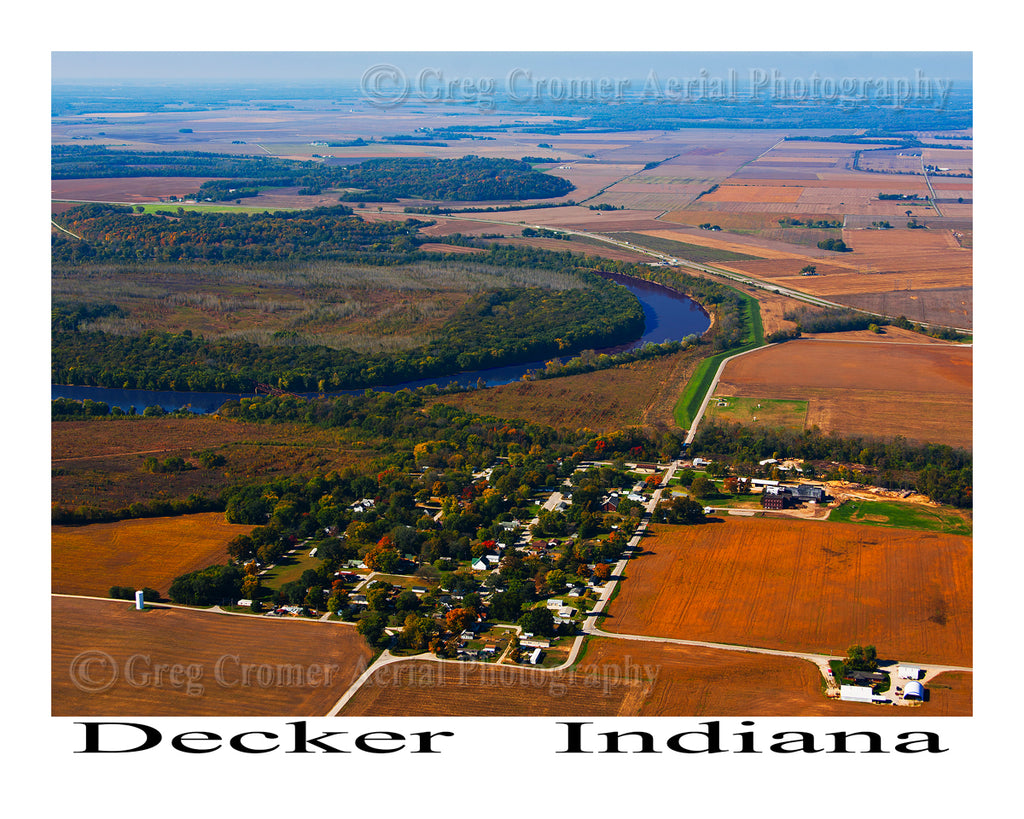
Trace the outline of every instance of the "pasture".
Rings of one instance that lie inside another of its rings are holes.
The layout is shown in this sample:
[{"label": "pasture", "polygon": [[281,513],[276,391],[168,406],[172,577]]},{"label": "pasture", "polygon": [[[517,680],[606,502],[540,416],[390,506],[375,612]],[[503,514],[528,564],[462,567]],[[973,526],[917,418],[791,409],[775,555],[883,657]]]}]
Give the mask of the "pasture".
[{"label": "pasture", "polygon": [[807,426],[818,425],[824,432],[885,438],[898,435],[914,440],[970,447],[972,442],[972,397],[973,349],[947,344],[799,339],[754,352],[726,364],[715,396],[742,396],[760,399],[807,400]]},{"label": "pasture", "polygon": [[645,552],[627,564],[625,580],[601,627],[607,631],[843,655],[851,644],[874,644],[881,658],[970,666],[972,654],[972,543],[969,537],[816,521],[729,517],[693,527],[657,525],[654,535],[641,544]]},{"label": "pasture", "polygon": [[51,526],[51,580],[53,593],[88,595],[106,597],[111,586],[152,587],[166,596],[172,581],[181,574],[227,562],[227,543],[238,535],[250,532],[253,526],[228,524],[222,513],[213,512],[173,517],[140,519],[76,526]]},{"label": "pasture", "polygon": [[[282,716],[311,717],[326,714],[368,664],[373,653],[354,627],[306,620],[225,615],[211,612],[155,607],[138,613],[130,602],[53,598],[51,604],[51,713],[55,716]],[[82,677],[78,658],[86,651],[107,655]],[[111,662],[117,670],[117,680],[111,680]],[[166,670],[178,667],[174,677]]]}]

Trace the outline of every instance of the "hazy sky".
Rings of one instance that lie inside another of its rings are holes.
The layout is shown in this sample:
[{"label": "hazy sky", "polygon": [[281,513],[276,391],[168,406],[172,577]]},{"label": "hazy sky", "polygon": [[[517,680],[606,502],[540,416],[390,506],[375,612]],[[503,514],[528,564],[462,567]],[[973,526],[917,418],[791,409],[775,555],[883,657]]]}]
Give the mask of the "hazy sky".
[{"label": "hazy sky", "polygon": [[62,52],[52,53],[52,81],[59,83],[98,80],[177,81],[224,81],[273,80],[307,82],[358,79],[367,68],[386,61],[410,73],[429,68],[463,76],[499,77],[516,68],[559,77],[589,76],[644,77],[652,70],[663,76],[693,77],[703,70],[712,76],[723,76],[733,70],[742,81],[754,70],[773,71],[792,77],[809,77],[815,72],[824,77],[913,77],[918,70],[928,77],[967,81],[972,77],[972,53],[968,52],[515,52],[143,52]]}]

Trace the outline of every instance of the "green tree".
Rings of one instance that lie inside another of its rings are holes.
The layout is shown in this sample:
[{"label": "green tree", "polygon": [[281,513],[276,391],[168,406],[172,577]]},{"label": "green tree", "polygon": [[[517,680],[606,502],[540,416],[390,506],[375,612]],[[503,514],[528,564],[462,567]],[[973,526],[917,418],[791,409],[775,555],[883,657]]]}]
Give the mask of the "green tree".
[{"label": "green tree", "polygon": [[521,615],[518,620],[518,624],[523,628],[524,632],[538,634],[545,636],[552,636],[554,633],[554,618],[552,612],[546,608],[532,608]]}]

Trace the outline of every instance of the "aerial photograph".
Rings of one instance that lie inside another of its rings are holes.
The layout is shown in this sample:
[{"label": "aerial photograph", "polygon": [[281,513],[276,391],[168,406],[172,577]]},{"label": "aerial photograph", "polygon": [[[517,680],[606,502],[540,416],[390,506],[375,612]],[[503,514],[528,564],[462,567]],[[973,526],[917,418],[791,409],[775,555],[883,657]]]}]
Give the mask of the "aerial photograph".
[{"label": "aerial photograph", "polygon": [[76,718],[385,718],[389,717],[722,718],[927,718],[931,727],[974,715],[973,432],[973,81],[971,52],[208,52],[54,51],[51,55],[50,170],[50,714]]}]

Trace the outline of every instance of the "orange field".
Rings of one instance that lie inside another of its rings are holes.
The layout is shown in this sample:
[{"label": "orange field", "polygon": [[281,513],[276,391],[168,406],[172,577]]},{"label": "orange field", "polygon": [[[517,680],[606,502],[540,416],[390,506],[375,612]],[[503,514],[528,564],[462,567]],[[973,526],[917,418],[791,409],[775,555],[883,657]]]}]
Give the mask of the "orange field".
[{"label": "orange field", "polygon": [[775,399],[809,400],[807,424],[842,434],[881,437],[901,435],[909,439],[967,447],[972,445],[972,402],[973,348],[944,344],[901,342],[867,342],[852,338],[848,341],[800,339],[753,352],[727,363],[715,394]]},{"label": "orange field", "polygon": [[179,575],[227,561],[226,545],[235,536],[250,532],[253,526],[226,524],[223,513],[216,512],[173,517],[130,520],[81,526],[51,526],[52,589],[54,593],[106,596],[112,586],[151,587],[166,595],[172,581]]},{"label": "orange field", "polygon": [[793,203],[799,200],[803,191],[802,187],[792,186],[729,184],[724,184],[711,194],[707,194],[701,199],[701,203],[724,202]]},{"label": "orange field", "polygon": [[821,673],[813,663],[799,659],[667,644],[590,637],[583,659],[571,670],[546,672],[520,667],[411,660],[382,667],[359,689],[342,711],[342,716],[908,716],[970,715],[971,711],[971,673],[940,675],[928,701],[911,711],[901,708],[840,702],[824,697]]},{"label": "orange field", "polygon": [[52,598],[51,707],[53,716],[321,716],[327,713],[368,664],[372,652],[354,627],[285,618],[276,619],[164,608],[137,612],[129,602]]},{"label": "orange field", "polygon": [[814,521],[732,517],[699,526],[657,526],[657,534],[644,543],[645,554],[627,564],[626,579],[601,628],[607,631],[843,655],[851,644],[875,644],[882,659],[970,666],[972,653],[972,540],[966,537]]}]

